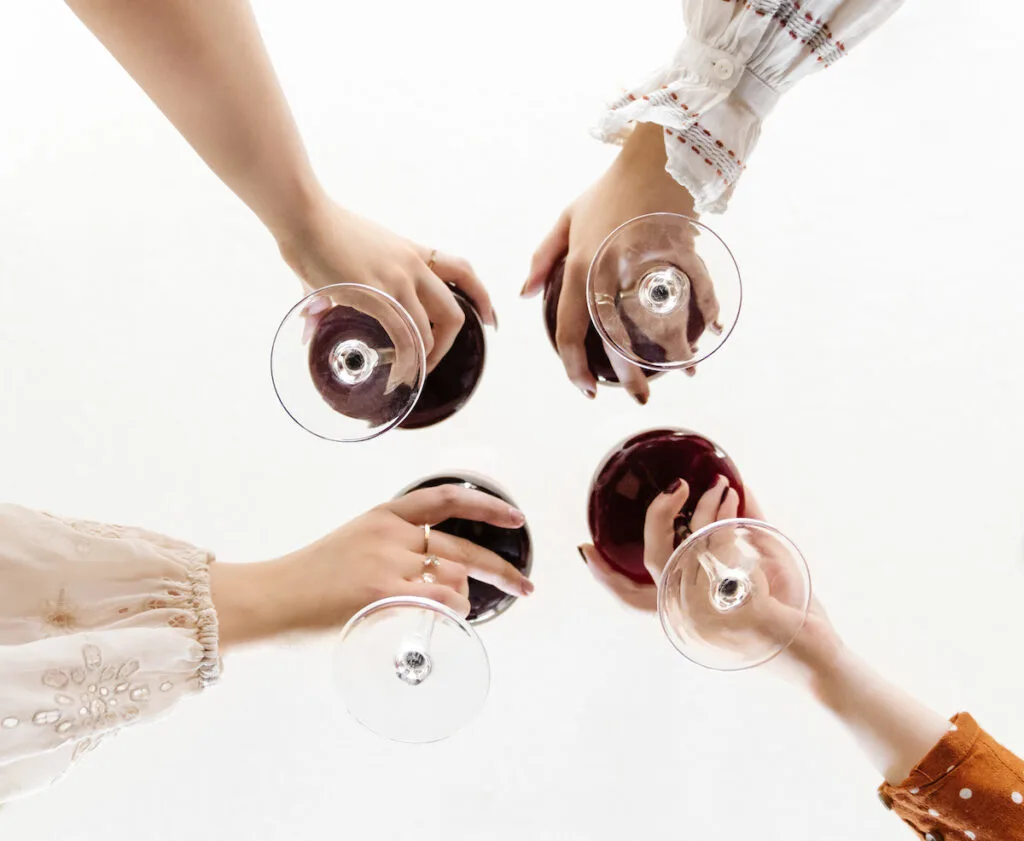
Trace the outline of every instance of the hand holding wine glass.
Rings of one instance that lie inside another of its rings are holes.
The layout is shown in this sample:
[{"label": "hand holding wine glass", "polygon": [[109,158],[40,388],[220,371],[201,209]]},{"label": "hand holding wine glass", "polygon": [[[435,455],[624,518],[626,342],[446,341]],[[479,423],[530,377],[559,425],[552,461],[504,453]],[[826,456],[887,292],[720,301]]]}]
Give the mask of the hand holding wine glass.
[{"label": "hand holding wine glass", "polygon": [[[324,195],[300,227],[278,234],[278,243],[282,256],[300,278],[307,293],[341,283],[362,284],[386,293],[408,312],[422,337],[427,357],[427,370],[431,371],[450,349],[466,318],[448,284],[452,284],[465,292],[485,323],[495,326],[495,313],[487,291],[467,261],[416,244],[339,206]],[[320,310],[308,313],[307,336],[312,335]]]},{"label": "hand holding wine glass", "polygon": [[342,626],[363,607],[384,597],[403,596],[434,600],[462,616],[469,614],[468,578],[478,579],[516,597],[530,594],[534,585],[517,569],[492,552],[463,539],[436,531],[430,540],[431,554],[438,556],[432,567],[433,581],[424,580],[424,527],[456,517],[516,530],[526,522],[522,513],[502,500],[488,494],[453,485],[419,490],[377,506],[309,546],[272,561],[253,564],[218,564],[213,567],[212,578],[224,645],[249,641],[294,631],[320,631]]},{"label": "hand holding wine glass", "polygon": [[[566,209],[536,252],[522,294],[527,297],[540,292],[560,261],[565,258],[565,275],[558,307],[555,342],[569,379],[589,397],[596,396],[597,379],[588,362],[585,342],[591,319],[587,299],[588,272],[596,255],[608,236],[632,219],[659,212],[695,219],[692,196],[665,171],[666,158],[662,128],[647,124],[638,126],[607,173]],[[650,329],[650,321],[637,312],[629,319],[630,309],[638,310],[640,304],[634,299],[624,301],[622,317],[646,330],[645,340],[663,349],[666,358],[681,364],[697,355],[691,346],[695,334],[703,333],[705,326],[715,330],[720,312],[713,282],[695,249],[696,243],[692,234],[685,243],[678,237],[644,242],[645,249],[672,255],[665,263],[679,265],[679,254],[685,255],[682,268],[691,283],[687,292],[696,306],[686,308],[698,321],[694,330],[680,330],[678,321],[664,320],[665,330]],[[615,351],[605,336],[606,353],[618,379],[639,403],[646,403],[650,391],[644,371]],[[629,253],[609,253],[609,259],[629,259]],[[614,344],[624,346],[625,337],[611,335]],[[612,326],[611,333],[626,327]]]}]

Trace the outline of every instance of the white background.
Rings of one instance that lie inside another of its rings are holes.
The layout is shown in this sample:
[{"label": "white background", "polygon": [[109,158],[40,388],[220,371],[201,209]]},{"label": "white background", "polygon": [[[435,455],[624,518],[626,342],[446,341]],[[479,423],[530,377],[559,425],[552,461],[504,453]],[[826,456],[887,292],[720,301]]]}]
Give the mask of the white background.
[{"label": "white background", "polygon": [[729,345],[694,378],[665,377],[645,409],[606,389],[590,404],[566,382],[546,341],[537,304],[516,300],[533,249],[560,209],[599,173],[613,154],[586,134],[604,96],[668,58],[682,34],[678,4],[670,0],[396,3],[258,2],[258,18],[319,172],[338,200],[417,240],[466,254],[492,289],[501,319],[481,389],[466,411],[439,427],[355,446],[329,445],[302,432],[277,405],[268,376],[269,341],[300,289],[254,217],[215,179],[118,66],[60,3],[5,2],[0,40],[0,498],[77,516],[145,525],[213,548],[224,561],[261,560],[308,542],[424,474],[461,465],[495,477],[527,512],[536,542],[536,595],[482,630],[495,675],[484,715],[451,742],[416,748],[391,745],[363,733],[339,708],[328,684],[329,641],[231,656],[223,684],[158,725],[128,732],[80,764],[58,788],[2,811],[0,837],[33,841],[93,839],[479,839],[764,838],[857,840],[910,837],[874,798],[877,777],[842,734],[799,693],[760,674],[709,674],[676,657],[650,618],[625,613],[590,578],[573,547],[587,536],[583,505],[592,469],[617,438],[648,426],[677,423],[714,437],[730,452],[772,516],[806,551],[818,593],[849,643],[945,714],[967,707],[1005,744],[1024,752],[1020,628],[1024,538],[1021,234],[1017,48],[1024,12],[951,0],[912,3],[845,62],[801,84],[774,112],[729,214],[711,222],[734,248],[748,284],[743,319]]}]

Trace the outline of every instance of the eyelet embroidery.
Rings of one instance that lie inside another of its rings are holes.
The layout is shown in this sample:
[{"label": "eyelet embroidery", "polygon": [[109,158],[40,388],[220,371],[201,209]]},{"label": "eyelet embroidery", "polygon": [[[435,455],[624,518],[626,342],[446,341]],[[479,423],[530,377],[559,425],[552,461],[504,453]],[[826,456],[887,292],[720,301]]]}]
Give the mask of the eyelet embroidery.
[{"label": "eyelet embroidery", "polygon": [[[104,665],[103,653],[96,645],[88,644],[82,647],[82,666],[46,670],[40,680],[47,688],[57,690],[53,696],[54,708],[40,709],[31,716],[31,723],[37,726],[52,726],[65,742],[74,739],[80,740],[74,751],[73,760],[93,749],[107,736],[140,717],[151,696],[149,683],[131,680],[141,667],[135,658]],[[0,721],[0,727],[12,729],[23,723],[17,716],[10,716]],[[172,681],[164,680],[159,689],[164,693],[174,687]]]}]

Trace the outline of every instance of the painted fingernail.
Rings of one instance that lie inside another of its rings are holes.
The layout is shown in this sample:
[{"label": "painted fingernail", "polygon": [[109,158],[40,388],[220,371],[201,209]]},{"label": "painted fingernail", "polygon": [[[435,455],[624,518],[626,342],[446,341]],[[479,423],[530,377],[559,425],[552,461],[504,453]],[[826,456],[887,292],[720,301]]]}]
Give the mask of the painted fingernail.
[{"label": "painted fingernail", "polygon": [[688,377],[692,377],[696,376],[697,371],[695,365],[694,367],[684,368],[685,373]]},{"label": "painted fingernail", "polygon": [[665,494],[672,494],[679,490],[682,485],[682,478],[677,478],[672,481],[667,489],[666,488]]},{"label": "painted fingernail", "polygon": [[587,398],[592,400],[596,398],[596,390],[589,386],[584,387],[580,387],[582,392]]},{"label": "painted fingernail", "polygon": [[577,546],[577,550],[584,563],[588,565],[588,560],[586,555],[582,547],[583,546]]},{"label": "painted fingernail", "polygon": [[517,508],[510,507],[509,511],[510,517],[514,523],[518,526],[524,525],[526,521],[525,514]]},{"label": "painted fingernail", "polygon": [[492,326],[496,332],[498,329],[498,320],[496,311],[492,306],[491,315]]},{"label": "painted fingernail", "polygon": [[529,278],[524,284],[519,294],[521,297],[525,295],[530,283]]},{"label": "painted fingernail", "polygon": [[641,405],[646,405],[649,398],[649,394],[637,394],[633,395],[637,402]]},{"label": "painted fingernail", "polygon": [[712,327],[713,331],[719,334],[723,332],[724,328],[722,324],[716,320],[712,323]]},{"label": "painted fingernail", "polygon": [[524,596],[528,596],[534,592],[535,586],[531,580],[524,578],[521,583],[522,592]]}]

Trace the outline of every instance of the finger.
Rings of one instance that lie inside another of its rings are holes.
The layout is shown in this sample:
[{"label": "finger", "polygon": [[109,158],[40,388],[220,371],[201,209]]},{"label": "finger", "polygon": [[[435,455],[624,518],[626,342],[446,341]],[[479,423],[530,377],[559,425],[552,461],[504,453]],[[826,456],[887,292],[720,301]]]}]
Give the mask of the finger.
[{"label": "finger", "polygon": [[720,308],[711,278],[706,269],[706,265],[701,257],[694,252],[691,259],[686,261],[685,271],[690,278],[693,297],[704,319],[705,325],[710,325],[719,333],[723,330],[719,324]]},{"label": "finger", "polygon": [[465,314],[449,287],[433,273],[425,270],[417,282],[418,297],[428,317],[433,338],[433,346],[427,357],[427,371],[432,370],[451,348],[465,320]]},{"label": "finger", "polygon": [[753,492],[749,487],[744,487],[744,513],[746,517],[766,522],[765,514]]},{"label": "finger", "polygon": [[618,377],[620,383],[633,398],[641,405],[646,405],[649,399],[650,393],[649,381],[643,369],[625,359],[605,342],[605,350],[613,369]]},{"label": "finger", "polygon": [[596,396],[596,380],[589,368],[584,342],[591,323],[586,303],[586,280],[589,267],[578,255],[570,255],[566,262],[564,279],[556,316],[556,346],[570,380],[588,397],[592,399]]},{"label": "finger", "polygon": [[443,554],[439,555],[432,555],[437,564],[427,564],[423,556],[414,554],[415,566],[407,580],[414,582],[418,580],[422,583],[422,575],[427,574],[433,575],[436,582],[452,589],[468,599],[469,592],[468,577],[466,567],[461,564],[450,559]]},{"label": "finger", "polygon": [[719,508],[717,518],[719,520],[734,519],[738,516],[739,500],[739,496],[736,490],[730,487],[726,493],[724,498]]},{"label": "finger", "polygon": [[658,495],[647,508],[644,527],[644,564],[654,580],[658,581],[667,562],[674,550],[675,536],[674,523],[689,495],[689,486],[681,479],[677,479],[666,492]]},{"label": "finger", "polygon": [[429,317],[418,297],[416,287],[412,286],[401,292],[394,297],[409,314],[417,328],[424,345],[424,349],[428,359],[433,349],[434,341]]},{"label": "finger", "polygon": [[468,296],[485,323],[493,327],[497,326],[496,315],[488,292],[469,262],[462,258],[438,252],[434,257],[433,273],[444,282],[454,284]]},{"label": "finger", "polygon": [[557,263],[568,251],[571,222],[571,211],[567,208],[560,216],[551,230],[542,242],[532,257],[530,273],[520,293],[521,297],[531,297],[542,290]]},{"label": "finger", "polygon": [[324,295],[318,295],[311,300],[301,311],[301,315],[304,320],[302,343],[307,344],[312,338],[320,321],[325,313],[331,308],[332,304],[328,296]]},{"label": "finger", "polygon": [[452,517],[473,520],[507,528],[519,528],[525,523],[525,516],[521,511],[495,496],[476,490],[453,484],[447,484],[435,487],[416,490],[388,502],[381,507],[390,511],[415,526],[434,525]]},{"label": "finger", "polygon": [[694,532],[716,521],[719,509],[724,499],[725,493],[728,486],[728,481],[725,476],[719,475],[712,487],[701,496],[696,505],[690,527]]},{"label": "finger", "polygon": [[421,581],[407,583],[401,590],[400,595],[413,596],[428,599],[443,604],[462,617],[468,616],[471,606],[468,597],[450,588],[439,583],[428,584]]},{"label": "finger", "polygon": [[639,585],[609,565],[595,548],[589,544],[578,546],[578,550],[583,557],[593,577],[618,599],[633,608],[654,613],[657,609],[657,588],[652,585]]},{"label": "finger", "polygon": [[534,590],[534,585],[522,572],[495,553],[465,539],[435,531],[431,534],[431,545],[436,547],[440,553],[463,567],[471,578],[495,586],[503,592],[515,596],[529,596]]}]

